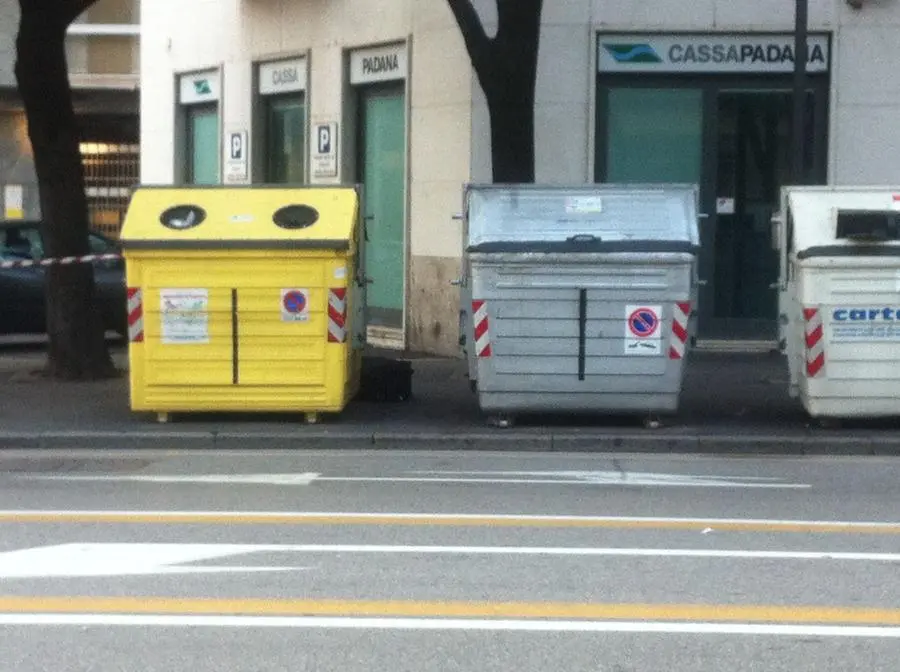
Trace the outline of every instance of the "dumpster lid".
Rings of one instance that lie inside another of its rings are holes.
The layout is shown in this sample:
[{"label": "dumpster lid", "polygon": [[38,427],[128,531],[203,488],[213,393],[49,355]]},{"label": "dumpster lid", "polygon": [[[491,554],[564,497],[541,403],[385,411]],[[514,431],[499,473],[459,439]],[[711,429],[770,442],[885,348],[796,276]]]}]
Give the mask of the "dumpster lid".
[{"label": "dumpster lid", "polygon": [[132,196],[120,235],[123,247],[151,249],[210,249],[219,248],[242,249],[311,248],[347,250],[352,246],[358,219],[358,191],[353,187],[321,187],[295,188],[261,185],[244,186],[173,187],[153,186],[140,186]]},{"label": "dumpster lid", "polygon": [[560,245],[567,245],[574,250],[603,249],[638,250],[648,245],[661,250],[668,244],[675,243],[681,247],[692,248],[700,244],[697,223],[697,188],[693,185],[594,185],[572,186],[498,185],[469,185],[466,189],[466,207],[468,222],[468,251],[532,248],[556,249]]},{"label": "dumpster lid", "polygon": [[880,255],[900,255],[900,188],[882,187],[836,187],[815,186],[811,187],[784,187],[789,219],[789,231],[791,246],[801,258],[813,256]]}]

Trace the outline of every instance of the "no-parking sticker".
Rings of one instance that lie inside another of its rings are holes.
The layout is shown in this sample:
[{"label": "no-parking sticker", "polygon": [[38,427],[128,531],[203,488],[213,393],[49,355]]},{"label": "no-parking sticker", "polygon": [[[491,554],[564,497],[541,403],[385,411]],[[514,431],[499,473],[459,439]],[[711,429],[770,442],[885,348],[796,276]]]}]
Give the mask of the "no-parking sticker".
[{"label": "no-parking sticker", "polygon": [[306,289],[282,289],[281,309],[282,321],[290,322],[297,321],[307,321],[309,318],[309,291]]},{"label": "no-parking sticker", "polygon": [[662,355],[662,307],[658,305],[625,305],[625,333],[624,350],[626,355]]}]

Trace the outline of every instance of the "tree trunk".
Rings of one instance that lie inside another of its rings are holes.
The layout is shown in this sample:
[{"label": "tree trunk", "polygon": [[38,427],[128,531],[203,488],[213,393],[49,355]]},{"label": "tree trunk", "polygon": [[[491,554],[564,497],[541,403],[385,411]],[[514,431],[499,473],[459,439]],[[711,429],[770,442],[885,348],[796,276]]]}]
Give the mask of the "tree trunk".
[{"label": "tree trunk", "polygon": [[491,134],[492,177],[494,183],[533,183],[535,179],[534,100],[534,90],[528,91],[527,86],[515,85],[509,81],[511,74],[500,71],[496,76],[500,81],[485,88],[490,120]]},{"label": "tree trunk", "polygon": [[492,174],[494,183],[533,183],[535,179],[534,105],[541,17],[543,0],[497,0],[498,18],[498,30],[494,39],[487,36],[471,0],[448,0],[465,42],[470,59],[486,98],[490,117],[491,133]]},{"label": "tree trunk", "polygon": [[[58,0],[20,0],[21,11],[15,72],[25,109],[39,187],[45,256],[54,258],[87,254],[89,250],[88,235],[89,225],[84,175],[79,148],[80,139],[69,82],[65,46],[65,36],[68,25],[76,17]],[[47,326],[49,341],[47,370],[52,377],[65,380],[88,380],[114,375],[114,368],[105,343],[101,314],[97,304],[92,265],[83,263],[67,265],[53,265],[46,268]]]}]

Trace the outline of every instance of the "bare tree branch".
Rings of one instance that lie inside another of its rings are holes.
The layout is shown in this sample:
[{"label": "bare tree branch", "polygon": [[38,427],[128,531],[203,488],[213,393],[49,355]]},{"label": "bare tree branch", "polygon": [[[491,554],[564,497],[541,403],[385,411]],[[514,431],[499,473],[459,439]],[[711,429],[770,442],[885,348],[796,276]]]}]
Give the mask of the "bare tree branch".
[{"label": "bare tree branch", "polygon": [[66,22],[67,27],[73,22],[85,11],[91,6],[97,2],[97,0],[66,0],[61,11],[63,15],[62,17]]},{"label": "bare tree branch", "polygon": [[490,121],[492,173],[494,183],[533,183],[535,178],[534,120],[535,89],[543,0],[497,0],[498,28],[495,36],[489,39],[471,0],[447,0],[453,12],[462,35],[473,67],[485,95]]},{"label": "bare tree branch", "polygon": [[497,0],[498,18],[498,42],[512,38],[522,43],[529,44],[537,43],[539,36],[543,0]]},{"label": "bare tree branch", "polygon": [[492,40],[488,37],[478,14],[470,0],[447,0],[456,20],[466,45],[473,66],[480,76],[483,68],[487,67],[490,62],[490,53]]},{"label": "bare tree branch", "polygon": [[494,51],[493,55],[494,67],[500,69],[503,79],[514,78],[529,82],[532,90],[536,81],[538,50],[540,40],[541,20],[543,0],[497,0],[498,16],[498,30],[494,43]]},{"label": "bare tree branch", "polygon": [[98,0],[19,0],[21,20],[28,22],[33,20],[51,25],[57,30],[64,31],[85,11]]}]

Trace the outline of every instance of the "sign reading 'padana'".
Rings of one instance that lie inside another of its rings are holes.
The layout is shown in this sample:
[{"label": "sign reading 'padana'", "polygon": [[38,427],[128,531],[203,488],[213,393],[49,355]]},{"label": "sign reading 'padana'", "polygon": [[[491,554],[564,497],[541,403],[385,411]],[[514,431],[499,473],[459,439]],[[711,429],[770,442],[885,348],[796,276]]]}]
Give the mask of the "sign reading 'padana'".
[{"label": "sign reading 'padana'", "polygon": [[350,57],[350,82],[355,85],[405,79],[408,74],[407,46],[403,44],[353,51]]},{"label": "sign reading 'padana'", "polygon": [[[692,35],[601,34],[598,39],[598,72],[728,73],[791,73],[794,68],[794,37],[790,34],[763,35],[717,34]],[[830,43],[827,35],[815,34],[808,37],[807,72],[828,72],[830,60]]]}]

